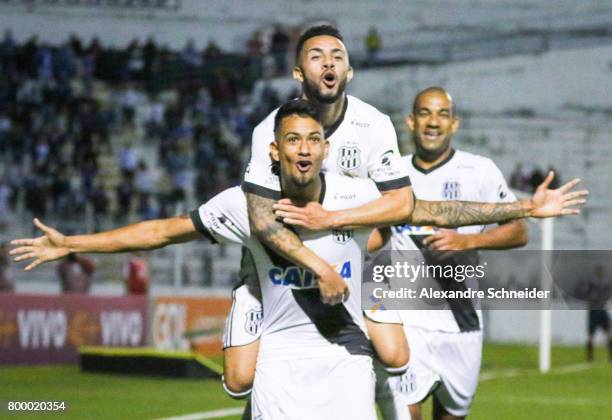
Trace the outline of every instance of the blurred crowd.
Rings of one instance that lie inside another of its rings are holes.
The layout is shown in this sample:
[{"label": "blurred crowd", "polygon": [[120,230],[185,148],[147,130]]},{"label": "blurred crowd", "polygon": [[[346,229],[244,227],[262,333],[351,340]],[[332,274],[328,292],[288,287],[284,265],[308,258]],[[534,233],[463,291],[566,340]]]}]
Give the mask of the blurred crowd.
[{"label": "blurred crowd", "polygon": [[[159,61],[160,52],[151,40],[142,46],[134,42],[122,52],[129,59],[112,62],[105,61],[115,52],[104,49],[95,37],[87,47],[76,35],[61,45],[42,44],[34,37],[22,44],[16,43],[9,31],[0,42],[0,166],[0,229],[10,221],[9,214],[19,212],[42,218],[53,215],[80,226],[86,214],[92,214],[97,231],[111,217],[117,222],[123,222],[132,216],[143,219],[169,216],[174,212],[177,203],[186,201],[189,191],[196,203],[240,181],[253,127],[283,100],[269,87],[264,88],[255,99],[251,94],[252,84],[245,84],[244,66],[215,68],[207,77],[196,80],[188,79],[162,92],[147,88],[146,80]],[[189,42],[182,52],[175,52],[186,67],[204,65]],[[223,54],[211,41],[202,56],[202,61]],[[105,71],[112,67],[112,75]]]}]

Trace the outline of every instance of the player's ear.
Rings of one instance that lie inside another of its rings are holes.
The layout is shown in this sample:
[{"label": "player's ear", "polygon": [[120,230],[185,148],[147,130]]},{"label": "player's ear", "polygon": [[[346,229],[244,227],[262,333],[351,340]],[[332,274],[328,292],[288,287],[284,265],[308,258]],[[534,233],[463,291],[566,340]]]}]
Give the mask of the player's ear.
[{"label": "player's ear", "polygon": [[293,79],[300,83],[300,84],[303,83],[304,79],[303,71],[302,70],[299,66],[295,66],[292,71],[292,73]]},{"label": "player's ear", "polygon": [[457,117],[453,117],[453,121],[451,127],[451,131],[453,134],[459,129],[460,125],[460,119]]},{"label": "player's ear", "polygon": [[325,139],[324,142],[324,148],[323,152],[324,158],[325,159],[328,157],[330,144],[329,140]]},{"label": "player's ear", "polygon": [[277,162],[280,160],[279,157],[279,153],[278,144],[276,140],[274,140],[269,144],[270,155],[273,161]]},{"label": "player's ear", "polygon": [[415,125],[414,114],[410,113],[412,114],[409,114],[405,121],[410,131],[413,132],[415,131]]},{"label": "player's ear", "polygon": [[347,83],[351,81],[354,75],[353,68],[349,66],[347,73]]}]

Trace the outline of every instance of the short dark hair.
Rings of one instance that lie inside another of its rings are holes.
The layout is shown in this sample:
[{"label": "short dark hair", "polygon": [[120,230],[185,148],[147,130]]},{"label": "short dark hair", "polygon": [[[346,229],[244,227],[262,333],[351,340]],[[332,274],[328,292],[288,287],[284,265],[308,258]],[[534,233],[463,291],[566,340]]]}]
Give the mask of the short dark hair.
[{"label": "short dark hair", "polygon": [[318,36],[326,35],[334,37],[344,42],[343,38],[338,29],[330,25],[320,25],[311,27],[304,32],[301,35],[296,46],[295,56],[296,62],[299,62],[299,57],[302,49],[305,42],[311,38]]},{"label": "short dark hair", "polygon": [[303,99],[294,99],[284,103],[278,110],[274,122],[274,133],[276,134],[280,127],[284,118],[293,115],[298,115],[302,117],[310,117],[322,125],[322,123],[319,111],[315,106],[308,101]]}]

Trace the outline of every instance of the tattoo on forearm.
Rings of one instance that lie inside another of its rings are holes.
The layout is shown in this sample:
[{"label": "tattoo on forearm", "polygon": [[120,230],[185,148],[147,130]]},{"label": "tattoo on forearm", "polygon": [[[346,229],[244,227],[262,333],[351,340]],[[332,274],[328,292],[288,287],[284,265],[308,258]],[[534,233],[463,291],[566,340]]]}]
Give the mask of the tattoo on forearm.
[{"label": "tattoo on forearm", "polygon": [[526,216],[525,211],[520,202],[506,203],[483,203],[460,201],[428,201],[416,200],[415,207],[412,217],[412,223],[416,225],[433,225],[441,227],[450,227],[501,222],[521,218]]},{"label": "tattoo on forearm", "polygon": [[261,197],[251,193],[247,193],[249,220],[252,229],[257,238],[265,244],[271,247],[276,251],[285,256],[291,256],[292,253],[303,246],[302,242],[298,236],[293,232],[285,227],[282,223],[276,220],[272,209],[275,200]]}]

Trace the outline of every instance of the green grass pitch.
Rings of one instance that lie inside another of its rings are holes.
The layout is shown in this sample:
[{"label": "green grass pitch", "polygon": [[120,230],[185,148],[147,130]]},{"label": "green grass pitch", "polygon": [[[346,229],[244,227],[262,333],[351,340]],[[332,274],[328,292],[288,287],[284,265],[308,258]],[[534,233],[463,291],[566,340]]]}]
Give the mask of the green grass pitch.
[{"label": "green grass pitch", "polygon": [[[19,418],[128,419],[153,419],[243,406],[242,402],[232,400],[224,394],[218,381],[208,380],[187,380],[84,373],[75,366],[47,366],[43,367],[1,367],[0,372],[0,418]],[[605,349],[599,348],[596,354],[597,362],[585,364],[583,348],[557,347],[553,349],[553,368],[550,374],[542,375],[537,372],[537,347],[494,345],[485,345],[481,380],[470,418],[475,419],[612,419],[612,365],[606,361]],[[68,407],[62,412],[9,413],[6,408],[8,401],[65,401]],[[425,405],[425,418],[430,419],[430,407]],[[239,419],[239,415],[224,418]]]}]

